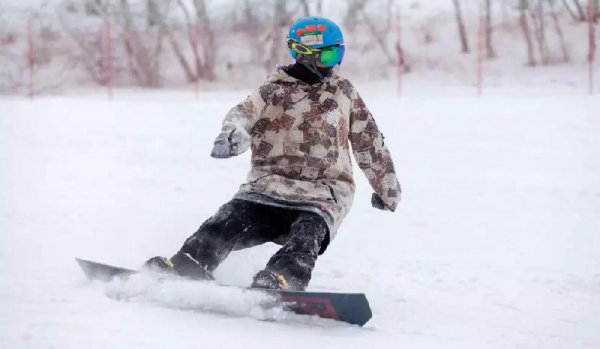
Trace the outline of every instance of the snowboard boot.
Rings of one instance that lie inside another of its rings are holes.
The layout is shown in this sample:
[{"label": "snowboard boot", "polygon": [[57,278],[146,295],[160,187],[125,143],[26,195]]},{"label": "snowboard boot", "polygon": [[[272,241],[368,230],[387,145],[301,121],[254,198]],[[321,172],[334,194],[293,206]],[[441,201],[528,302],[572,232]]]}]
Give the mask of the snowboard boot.
[{"label": "snowboard boot", "polygon": [[265,270],[260,270],[254,277],[253,282],[251,286],[253,288],[274,289],[279,290],[289,290],[289,286],[284,276],[276,272]]},{"label": "snowboard boot", "polygon": [[144,264],[144,268],[145,268],[155,271],[166,273],[176,274],[183,277],[198,280],[215,280],[211,272],[210,272],[197,261],[188,254],[180,251],[170,258],[161,257],[159,256],[151,258]]},{"label": "snowboard boot", "polygon": [[155,272],[171,274],[177,274],[173,266],[173,263],[167,257],[156,256],[151,258],[145,262],[142,269],[146,270],[150,270]]}]

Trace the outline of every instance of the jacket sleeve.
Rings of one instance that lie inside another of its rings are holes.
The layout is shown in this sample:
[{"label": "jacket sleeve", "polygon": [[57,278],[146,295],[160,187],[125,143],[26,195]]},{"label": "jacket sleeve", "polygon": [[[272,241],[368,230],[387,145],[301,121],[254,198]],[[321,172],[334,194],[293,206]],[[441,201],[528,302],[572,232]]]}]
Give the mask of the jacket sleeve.
[{"label": "jacket sleeve", "polygon": [[229,133],[235,130],[245,130],[248,134],[255,121],[261,116],[266,104],[267,95],[271,92],[271,84],[265,83],[256,90],[252,92],[249,96],[230,110],[226,115],[222,124],[222,128],[221,133]]},{"label": "jacket sleeve", "polygon": [[381,198],[390,211],[394,211],[399,203],[401,194],[401,188],[396,175],[391,155],[385,144],[383,135],[379,130],[372,115],[369,111],[359,94],[354,90],[352,94],[350,116],[350,126],[349,139],[352,146],[354,156],[360,168],[366,176],[375,193]]}]

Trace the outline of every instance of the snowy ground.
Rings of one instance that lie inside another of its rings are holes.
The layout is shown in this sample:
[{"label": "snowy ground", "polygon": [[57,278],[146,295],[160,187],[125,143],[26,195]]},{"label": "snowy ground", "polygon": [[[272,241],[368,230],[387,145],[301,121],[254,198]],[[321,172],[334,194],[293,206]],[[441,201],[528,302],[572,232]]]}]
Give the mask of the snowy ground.
[{"label": "snowy ground", "polygon": [[[122,286],[131,293],[138,285],[94,285],[86,281],[74,261],[76,256],[135,268],[150,255],[171,255],[188,235],[234,193],[248,169],[248,155],[220,162],[207,156],[223,115],[245,92],[205,93],[196,101],[186,93],[119,94],[111,103],[102,95],[44,98],[34,100],[0,99],[0,348],[463,348],[599,348],[600,342],[600,97],[492,94],[481,99],[449,94],[433,98],[414,95],[400,99],[364,88],[364,94],[391,148],[404,190],[403,203],[396,214],[383,213],[369,207],[370,188],[357,168],[358,189],[354,208],[327,253],[317,263],[311,290],[365,291],[371,302],[375,317],[364,329],[324,320],[277,314],[261,314],[248,298],[211,291],[183,283],[155,289],[133,302],[117,302],[102,295]],[[222,283],[246,286],[277,246],[267,245],[232,254],[215,275]],[[234,316],[173,309],[191,302],[235,312]],[[237,303],[228,309],[226,297]],[[151,301],[163,298],[162,305]]]}]

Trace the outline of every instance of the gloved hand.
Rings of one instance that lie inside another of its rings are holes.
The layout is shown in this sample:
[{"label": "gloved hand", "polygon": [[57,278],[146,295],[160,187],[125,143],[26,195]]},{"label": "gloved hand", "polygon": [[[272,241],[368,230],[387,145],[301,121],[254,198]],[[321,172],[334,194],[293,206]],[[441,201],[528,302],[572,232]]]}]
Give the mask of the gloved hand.
[{"label": "gloved hand", "polygon": [[387,206],[383,200],[377,193],[373,193],[372,196],[371,201],[372,207],[382,210],[394,211],[389,207]]},{"label": "gloved hand", "polygon": [[250,145],[250,135],[243,129],[233,129],[233,130],[221,133],[215,140],[213,148],[211,153],[211,157],[216,158],[227,158],[238,155],[246,151]]}]

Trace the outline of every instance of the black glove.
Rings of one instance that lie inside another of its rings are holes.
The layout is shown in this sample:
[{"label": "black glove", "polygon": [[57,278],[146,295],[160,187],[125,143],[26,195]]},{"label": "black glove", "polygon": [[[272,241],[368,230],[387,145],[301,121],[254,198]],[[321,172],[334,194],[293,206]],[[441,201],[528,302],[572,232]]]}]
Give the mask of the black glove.
[{"label": "black glove", "polygon": [[226,158],[238,155],[246,151],[250,145],[250,136],[244,129],[234,129],[233,130],[221,133],[216,139],[211,153],[211,157],[216,158]]},{"label": "black glove", "polygon": [[391,209],[387,206],[383,200],[377,193],[373,193],[372,196],[371,201],[372,207],[382,210],[387,210],[391,211]]}]

